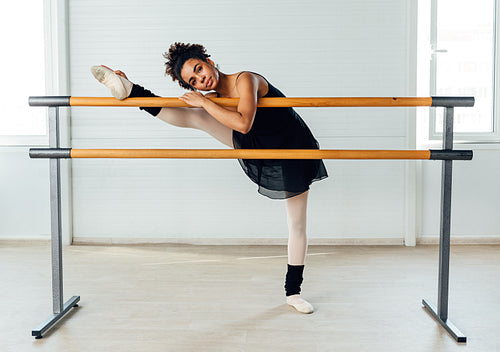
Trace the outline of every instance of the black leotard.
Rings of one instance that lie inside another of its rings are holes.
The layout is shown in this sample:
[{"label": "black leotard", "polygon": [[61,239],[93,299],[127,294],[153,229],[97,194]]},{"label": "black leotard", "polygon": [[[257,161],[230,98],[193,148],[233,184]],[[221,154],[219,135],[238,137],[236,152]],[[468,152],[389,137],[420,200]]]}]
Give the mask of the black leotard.
[{"label": "black leotard", "polygon": [[[293,108],[257,108],[252,128],[246,135],[233,130],[233,143],[235,149],[319,149],[319,145],[306,124]],[[261,160],[239,159],[240,165],[251,180],[259,185],[258,192],[272,199],[284,199],[292,197],[307,191],[312,182],[326,178],[328,174],[322,160]],[[266,80],[269,88],[267,94],[263,97],[285,97],[282,92],[273,86]]]}]

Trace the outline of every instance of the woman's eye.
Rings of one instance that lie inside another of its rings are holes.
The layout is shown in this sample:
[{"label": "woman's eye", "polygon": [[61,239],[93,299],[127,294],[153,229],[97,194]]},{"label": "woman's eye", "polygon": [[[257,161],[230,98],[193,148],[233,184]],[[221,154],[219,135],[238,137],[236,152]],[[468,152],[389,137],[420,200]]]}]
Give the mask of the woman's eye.
[{"label": "woman's eye", "polygon": [[196,83],[196,80],[193,80],[192,83],[193,87]]}]

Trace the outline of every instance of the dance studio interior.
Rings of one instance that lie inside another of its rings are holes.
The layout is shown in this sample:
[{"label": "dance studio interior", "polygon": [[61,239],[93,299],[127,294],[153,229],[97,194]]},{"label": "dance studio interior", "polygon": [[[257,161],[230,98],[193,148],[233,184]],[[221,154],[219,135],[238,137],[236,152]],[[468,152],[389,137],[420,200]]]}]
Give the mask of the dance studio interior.
[{"label": "dance studio interior", "polygon": [[3,45],[0,69],[4,78],[0,100],[0,352],[84,351],[324,352],[331,351],[499,352],[500,298],[500,1],[406,0],[253,0],[249,1],[153,0],[29,0],[2,4],[0,35]]}]

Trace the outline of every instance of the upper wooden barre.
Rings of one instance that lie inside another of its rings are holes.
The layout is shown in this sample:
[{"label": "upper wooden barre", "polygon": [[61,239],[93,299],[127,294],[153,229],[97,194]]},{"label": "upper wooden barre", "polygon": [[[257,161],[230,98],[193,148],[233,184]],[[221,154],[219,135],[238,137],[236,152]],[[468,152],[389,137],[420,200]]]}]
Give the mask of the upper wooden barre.
[{"label": "upper wooden barre", "polygon": [[[474,97],[285,97],[280,98],[259,98],[257,107],[400,107],[437,106],[454,107],[456,106],[469,107],[474,105]],[[65,106],[126,107],[191,107],[177,98],[168,97],[138,98],[128,98],[123,100],[119,100],[109,97],[81,97],[59,96],[34,96],[29,98],[29,102],[30,106]],[[240,98],[208,98],[220,105],[227,106],[237,106]]]},{"label": "upper wooden barre", "polygon": [[[318,97],[302,98],[285,97],[281,98],[260,98],[257,103],[257,107],[382,107],[399,106],[403,107],[414,106],[431,106],[432,102],[432,98],[324,98]],[[70,106],[113,106],[158,107],[191,107],[177,98],[129,98],[120,101],[114,98],[98,98],[70,97]],[[239,102],[239,98],[208,98],[220,105],[230,107],[237,107]]]},{"label": "upper wooden barre", "polygon": [[472,151],[468,150],[327,150],[305,149],[82,149],[60,148],[32,148],[29,152],[31,158],[157,158],[180,159],[373,159],[412,160],[472,160]]}]

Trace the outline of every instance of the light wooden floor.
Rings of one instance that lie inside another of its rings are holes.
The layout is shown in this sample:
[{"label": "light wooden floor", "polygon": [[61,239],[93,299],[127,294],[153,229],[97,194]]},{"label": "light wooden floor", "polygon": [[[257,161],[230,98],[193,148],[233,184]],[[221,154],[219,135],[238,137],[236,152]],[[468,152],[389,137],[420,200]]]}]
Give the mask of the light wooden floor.
[{"label": "light wooden floor", "polygon": [[286,263],[286,248],[278,246],[202,246],[176,245],[132,246],[73,246],[64,248],[65,298],[81,294],[80,307],[73,310],[69,317],[43,339],[34,340],[30,332],[51,313],[50,264],[50,249],[48,244],[9,244],[0,242],[0,352],[45,351],[145,351],[149,352],[160,351],[331,351],[500,351],[500,246],[452,246],[450,297],[450,318],[468,337],[468,344],[456,344],[421,306],[421,298],[428,298],[436,304],[438,255],[436,246],[403,247],[321,246],[310,247],[302,294],[315,305],[317,311],[310,315],[301,315],[284,304],[283,280]]}]

